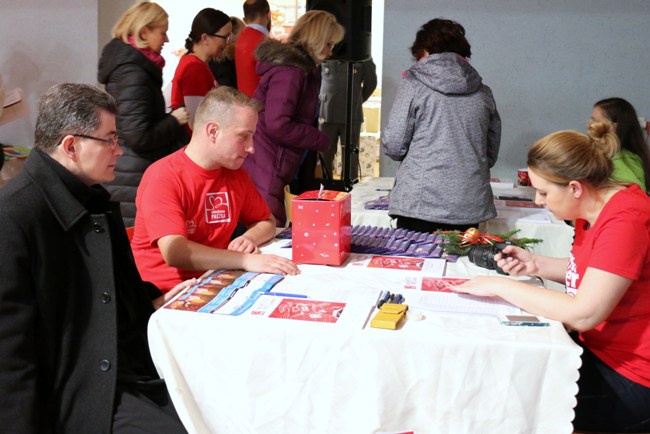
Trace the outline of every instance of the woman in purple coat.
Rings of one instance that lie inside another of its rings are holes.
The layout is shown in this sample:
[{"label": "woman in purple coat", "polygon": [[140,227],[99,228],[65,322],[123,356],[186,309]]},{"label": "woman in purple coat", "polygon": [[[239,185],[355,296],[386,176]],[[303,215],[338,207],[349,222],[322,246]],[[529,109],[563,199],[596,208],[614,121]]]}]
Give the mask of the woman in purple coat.
[{"label": "woman in purple coat", "polygon": [[276,219],[277,225],[283,227],[286,220],[284,204],[284,186],[290,184],[299,169],[313,172],[315,168],[315,158],[308,167],[300,167],[308,151],[325,151],[329,146],[328,136],[319,130],[317,125],[318,99],[320,88],[320,73],[317,66],[332,54],[332,48],[343,39],[344,29],[332,14],[317,9],[307,12],[298,19],[285,43],[270,39],[260,43],[255,53],[258,62],[256,70],[261,79],[253,97],[261,102],[263,107],[259,114],[257,130],[254,136],[255,153],[247,157],[244,165]]}]

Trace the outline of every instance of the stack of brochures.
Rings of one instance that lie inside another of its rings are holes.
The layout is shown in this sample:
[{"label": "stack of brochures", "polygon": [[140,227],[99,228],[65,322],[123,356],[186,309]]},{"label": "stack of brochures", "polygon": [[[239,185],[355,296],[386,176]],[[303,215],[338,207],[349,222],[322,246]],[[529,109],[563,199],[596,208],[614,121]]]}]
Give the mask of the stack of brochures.
[{"label": "stack of brochures", "polygon": [[[443,257],[449,262],[457,262],[458,255],[445,254],[440,246],[442,239],[438,234],[419,232],[402,229],[362,225],[352,227],[351,252],[356,253],[395,256],[403,256],[429,258],[439,258]],[[290,239],[292,228],[286,228],[275,236],[279,239]]]}]

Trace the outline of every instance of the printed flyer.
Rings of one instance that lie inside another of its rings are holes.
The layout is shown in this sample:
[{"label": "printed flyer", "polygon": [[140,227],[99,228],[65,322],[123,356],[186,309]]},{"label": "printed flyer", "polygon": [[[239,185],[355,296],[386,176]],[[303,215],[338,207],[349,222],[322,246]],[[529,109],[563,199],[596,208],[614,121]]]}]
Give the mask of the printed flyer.
[{"label": "printed flyer", "polygon": [[268,318],[274,320],[286,321],[287,324],[293,323],[297,325],[304,322],[326,326],[334,325],[338,328],[345,328],[353,330],[364,328],[371,312],[375,306],[378,294],[371,295],[364,293],[340,297],[339,291],[316,290],[318,291],[305,291],[311,293],[308,297],[300,294],[286,294],[272,291],[259,297],[255,303],[245,314],[249,317]]},{"label": "printed flyer", "polygon": [[355,267],[362,267],[386,270],[400,270],[421,272],[426,275],[431,276],[443,276],[446,266],[446,260],[439,258],[423,258],[400,256],[370,255],[352,255],[348,265]]},{"label": "printed flyer", "polygon": [[325,301],[284,298],[283,298],[269,316],[271,318],[278,318],[294,320],[318,322],[337,323],[347,304],[341,302]]},{"label": "printed flyer", "polygon": [[[351,273],[357,272],[364,274],[364,282],[368,283],[377,280],[376,286],[380,288],[388,287],[394,290],[419,289],[422,281],[425,277],[440,278],[445,274],[447,260],[440,258],[423,258],[396,256],[359,254],[352,253],[349,260],[345,266],[346,272]],[[372,269],[372,273],[368,273],[369,269]]]},{"label": "printed flyer", "polygon": [[198,283],[184,290],[164,307],[170,309],[233,315],[240,315],[249,309],[259,297],[272,289],[276,284],[282,280],[283,276],[274,274],[246,272],[241,270],[217,270],[203,276]]},{"label": "printed flyer", "polygon": [[470,279],[462,278],[458,278],[444,277],[440,278],[430,277],[423,277],[421,282],[420,289],[423,291],[453,292],[452,286],[460,285],[468,281]]},{"label": "printed flyer", "polygon": [[406,299],[410,307],[434,311],[478,315],[490,315],[521,314],[521,310],[515,306],[498,297],[479,297],[454,291],[452,287],[460,285],[470,280],[466,278],[458,278],[448,277],[440,278],[422,277],[419,291],[408,293]]}]

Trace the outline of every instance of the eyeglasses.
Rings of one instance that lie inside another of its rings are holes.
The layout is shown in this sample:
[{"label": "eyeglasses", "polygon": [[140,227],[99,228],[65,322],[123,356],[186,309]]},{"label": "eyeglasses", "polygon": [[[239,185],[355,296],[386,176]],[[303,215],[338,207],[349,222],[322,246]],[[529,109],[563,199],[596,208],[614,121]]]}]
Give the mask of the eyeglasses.
[{"label": "eyeglasses", "polygon": [[101,142],[105,143],[109,145],[111,150],[113,150],[117,147],[119,138],[118,136],[108,139],[100,138],[88,135],[80,134],[70,134],[75,137],[84,138]]},{"label": "eyeglasses", "polygon": [[334,48],[336,44],[333,42],[328,42],[327,44],[326,42],[326,47],[331,50],[333,50],[333,48]]},{"label": "eyeglasses", "polygon": [[226,36],[217,34],[211,34],[207,36],[209,36],[216,37],[222,39],[223,39],[227,42],[231,39],[232,35],[232,33],[230,33],[230,34]]}]

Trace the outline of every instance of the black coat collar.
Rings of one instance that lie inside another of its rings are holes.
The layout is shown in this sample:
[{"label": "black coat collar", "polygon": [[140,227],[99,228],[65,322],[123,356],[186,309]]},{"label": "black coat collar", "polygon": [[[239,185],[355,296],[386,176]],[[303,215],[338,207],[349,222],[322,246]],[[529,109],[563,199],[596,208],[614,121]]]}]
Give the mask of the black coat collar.
[{"label": "black coat collar", "polygon": [[24,167],[26,174],[36,186],[51,210],[63,228],[68,231],[81,219],[91,211],[98,212],[109,210],[109,193],[100,185],[89,187],[48,155],[35,148],[28,158]]}]

